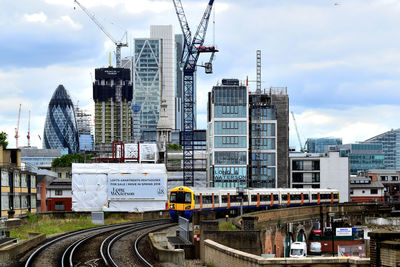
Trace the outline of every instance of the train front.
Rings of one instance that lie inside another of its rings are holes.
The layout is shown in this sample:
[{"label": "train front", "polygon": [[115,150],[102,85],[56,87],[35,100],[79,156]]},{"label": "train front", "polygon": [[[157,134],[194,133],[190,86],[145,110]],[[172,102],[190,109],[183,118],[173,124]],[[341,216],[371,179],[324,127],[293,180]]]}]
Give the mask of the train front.
[{"label": "train front", "polygon": [[182,187],[177,187],[171,190],[169,196],[169,201],[168,206],[170,213],[171,218],[176,219],[180,216],[189,219],[191,218],[191,215],[194,208],[194,192],[190,188],[181,186]]}]

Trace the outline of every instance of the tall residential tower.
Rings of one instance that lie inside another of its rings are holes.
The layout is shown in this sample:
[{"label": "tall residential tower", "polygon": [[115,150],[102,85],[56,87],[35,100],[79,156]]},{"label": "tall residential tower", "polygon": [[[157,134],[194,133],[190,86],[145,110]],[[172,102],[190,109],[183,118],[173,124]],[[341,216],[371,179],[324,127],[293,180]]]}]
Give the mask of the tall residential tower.
[{"label": "tall residential tower", "polygon": [[93,98],[95,102],[95,149],[101,151],[110,150],[112,141],[132,142],[132,126],[131,109],[132,93],[133,91],[129,69],[108,67],[109,68],[100,68],[95,70],[95,81],[93,85]]}]

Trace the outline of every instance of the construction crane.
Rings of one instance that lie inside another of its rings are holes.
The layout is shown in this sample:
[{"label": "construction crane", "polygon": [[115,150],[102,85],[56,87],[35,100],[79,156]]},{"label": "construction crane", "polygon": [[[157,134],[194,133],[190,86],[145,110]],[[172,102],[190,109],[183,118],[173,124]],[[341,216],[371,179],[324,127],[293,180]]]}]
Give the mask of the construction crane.
[{"label": "construction crane", "polygon": [[183,123],[184,123],[182,136],[183,158],[183,181],[185,186],[194,186],[194,102],[194,79],[198,60],[201,53],[211,53],[210,60],[204,66],[207,74],[212,73],[212,62],[214,55],[217,51],[214,46],[209,47],[203,46],[214,1],[215,0],[209,0],[208,4],[195,34],[192,39],[192,34],[183,8],[181,0],[173,0],[176,12],[184,37],[184,47],[181,59],[181,66],[183,70]]},{"label": "construction crane", "polygon": [[[95,15],[93,14],[87,9],[79,2],[77,0],[73,0],[89,17],[109,38],[115,44],[116,48],[116,66],[117,68],[121,67],[121,47],[128,47],[127,38],[127,33],[126,30],[123,36],[122,35],[121,41],[117,41],[109,32],[107,32],[100,22],[96,19]],[[125,42],[122,42],[122,38],[123,39],[126,38]]]},{"label": "construction crane", "polygon": [[19,106],[18,118],[17,123],[17,127],[15,129],[15,134],[16,144],[16,148],[18,148],[18,145],[19,131],[20,117],[21,113],[21,103]]},{"label": "construction crane", "polygon": [[300,136],[297,125],[295,118],[295,116],[293,112],[291,112],[295,128],[299,144],[301,153],[302,152],[305,152],[306,148],[305,150],[305,145],[303,146]]},{"label": "construction crane", "polygon": [[28,130],[27,137],[28,143],[28,147],[30,147],[30,119],[31,111],[29,110],[28,125]]}]

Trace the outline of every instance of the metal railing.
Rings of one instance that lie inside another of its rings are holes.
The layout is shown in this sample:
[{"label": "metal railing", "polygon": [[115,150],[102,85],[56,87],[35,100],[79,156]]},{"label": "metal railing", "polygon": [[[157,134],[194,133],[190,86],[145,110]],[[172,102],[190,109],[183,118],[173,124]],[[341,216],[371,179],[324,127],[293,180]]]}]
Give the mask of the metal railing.
[{"label": "metal railing", "polygon": [[183,239],[188,242],[190,242],[189,237],[189,220],[185,218],[181,217],[179,217],[179,222],[178,226],[179,230],[179,236]]}]

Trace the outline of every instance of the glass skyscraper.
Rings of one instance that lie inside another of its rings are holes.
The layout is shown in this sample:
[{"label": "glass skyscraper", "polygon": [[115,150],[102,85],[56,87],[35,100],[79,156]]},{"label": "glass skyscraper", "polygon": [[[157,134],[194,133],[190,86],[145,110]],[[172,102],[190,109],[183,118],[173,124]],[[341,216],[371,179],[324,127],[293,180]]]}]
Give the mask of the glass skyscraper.
[{"label": "glass skyscraper", "polygon": [[395,130],[391,130],[376,136],[364,141],[364,143],[371,143],[382,144],[383,150],[385,157],[384,161],[385,169],[400,170],[400,128]]},{"label": "glass skyscraper", "polygon": [[306,142],[306,148],[308,153],[324,153],[328,152],[329,148],[329,146],[333,146],[342,145],[342,139],[340,138],[333,138],[327,137],[329,138],[308,138]]},{"label": "glass skyscraper", "polygon": [[63,85],[59,85],[55,91],[50,101],[48,108],[45,124],[43,138],[43,147],[47,149],[54,149],[67,148],[69,153],[76,153],[79,149],[79,143],[77,127],[73,103],[68,93]]},{"label": "glass skyscraper", "polygon": [[136,118],[140,122],[134,129],[134,141],[139,141],[143,139],[142,134],[145,132],[156,132],[157,125],[159,117],[160,109],[161,83],[160,40],[158,39],[135,39],[134,49],[135,47],[134,88],[133,99],[134,113],[134,122]]}]

